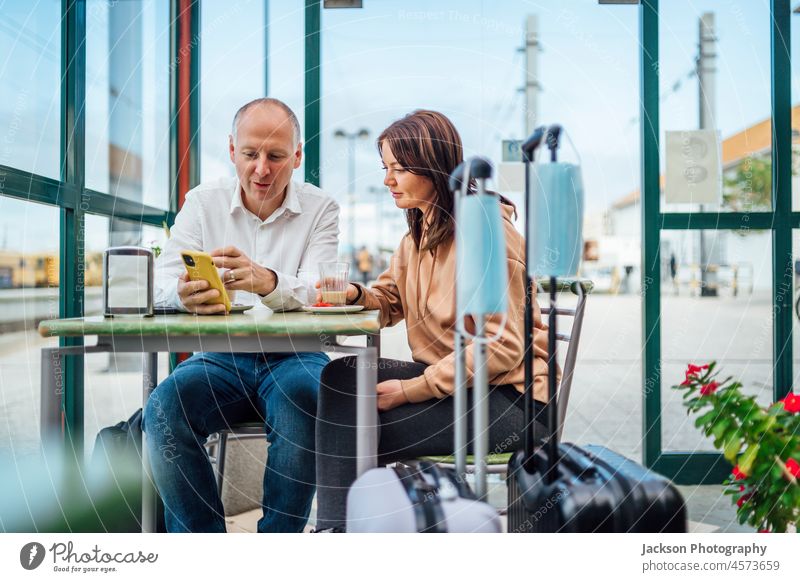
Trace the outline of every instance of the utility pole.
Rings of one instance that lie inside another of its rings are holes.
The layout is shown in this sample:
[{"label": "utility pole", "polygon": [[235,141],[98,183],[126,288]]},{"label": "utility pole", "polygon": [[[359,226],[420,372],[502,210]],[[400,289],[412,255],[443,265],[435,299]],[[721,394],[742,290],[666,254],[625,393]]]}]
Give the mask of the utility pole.
[{"label": "utility pole", "polygon": [[[714,13],[706,12],[701,17],[699,23],[699,33],[698,56],[696,62],[696,73],[698,78],[699,100],[699,129],[716,129],[715,111],[716,107],[716,37],[714,31]],[[717,296],[717,274],[708,270],[710,252],[707,248],[704,232],[699,230],[701,283],[701,296]],[[714,236],[715,245],[719,243],[718,237]],[[699,212],[703,212],[702,204]]]},{"label": "utility pole", "polygon": [[355,188],[356,177],[355,174],[355,167],[356,155],[355,146],[356,140],[366,140],[370,135],[369,129],[363,128],[356,132],[348,132],[343,129],[337,129],[334,133],[334,137],[347,140],[348,144],[348,193],[347,197],[348,215],[348,242],[351,247],[351,256],[354,260],[356,255],[355,238],[355,215],[356,211]]},{"label": "utility pole", "polygon": [[539,82],[538,55],[540,48],[537,15],[527,15],[525,41],[525,84],[524,88],[525,96],[524,124],[525,136],[530,135],[539,124],[539,94],[542,88]]}]

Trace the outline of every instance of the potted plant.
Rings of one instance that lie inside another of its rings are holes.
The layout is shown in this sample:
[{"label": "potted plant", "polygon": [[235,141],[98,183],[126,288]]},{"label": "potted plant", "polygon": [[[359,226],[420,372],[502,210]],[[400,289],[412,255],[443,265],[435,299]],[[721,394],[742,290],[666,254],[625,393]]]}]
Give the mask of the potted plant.
[{"label": "potted plant", "polygon": [[736,504],[739,523],[747,523],[762,532],[785,532],[796,527],[800,517],[800,396],[791,393],[781,400],[765,408],[759,405],[753,397],[742,394],[742,384],[730,377],[720,381],[715,362],[703,365],[688,364],[683,383],[673,388],[684,392],[683,399],[689,413],[700,414],[694,423],[705,435],[714,439],[714,445],[734,467],[731,475],[724,483],[726,492]]}]

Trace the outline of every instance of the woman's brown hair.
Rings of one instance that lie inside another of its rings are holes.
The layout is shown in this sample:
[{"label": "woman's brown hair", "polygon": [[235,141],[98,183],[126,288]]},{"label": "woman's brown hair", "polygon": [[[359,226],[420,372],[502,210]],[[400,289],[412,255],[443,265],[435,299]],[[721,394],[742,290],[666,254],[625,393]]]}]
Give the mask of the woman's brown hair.
[{"label": "woman's brown hair", "polygon": [[432,250],[452,237],[454,232],[454,197],[448,186],[448,180],[451,173],[463,159],[463,152],[461,138],[452,122],[444,114],[427,110],[416,110],[393,123],[382,132],[377,140],[379,153],[383,144],[387,143],[399,164],[409,172],[430,179],[434,186],[435,193],[424,247],[420,248],[423,231],[423,216],[421,210],[414,208],[405,211],[410,233],[419,251]]}]

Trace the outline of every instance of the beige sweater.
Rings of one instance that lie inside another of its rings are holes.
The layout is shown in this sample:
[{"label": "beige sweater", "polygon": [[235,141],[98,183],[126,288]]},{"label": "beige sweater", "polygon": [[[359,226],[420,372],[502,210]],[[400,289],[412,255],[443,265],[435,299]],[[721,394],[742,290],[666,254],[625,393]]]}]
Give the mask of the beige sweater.
[{"label": "beige sweater", "polygon": [[[368,309],[379,309],[381,313],[381,327],[392,326],[402,320],[406,321],[408,341],[414,361],[430,365],[422,376],[401,382],[409,402],[420,402],[433,398],[442,398],[451,394],[454,386],[455,274],[456,250],[452,240],[437,247],[433,253],[429,251],[419,252],[411,236],[406,234],[392,257],[390,266],[370,289],[362,288],[363,293],[358,302]],[[489,383],[493,385],[513,384],[518,391],[524,391],[524,239],[511,222],[513,207],[502,204],[508,261],[508,318],[504,331],[498,340],[489,344],[486,351]],[[547,402],[547,327],[542,323],[540,309],[534,298],[534,398],[542,402]],[[502,316],[487,319],[486,332],[488,336],[496,335]],[[467,348],[467,373],[470,383],[474,369],[471,341]]]}]

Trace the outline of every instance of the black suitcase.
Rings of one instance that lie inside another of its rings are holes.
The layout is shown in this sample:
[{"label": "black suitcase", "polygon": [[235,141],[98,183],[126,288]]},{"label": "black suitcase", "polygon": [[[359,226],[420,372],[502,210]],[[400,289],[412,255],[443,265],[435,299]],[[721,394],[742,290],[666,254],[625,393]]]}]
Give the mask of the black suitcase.
[{"label": "black suitcase", "polygon": [[[532,336],[533,330],[531,290],[532,281],[526,269],[525,338],[525,429],[524,448],[516,452],[510,460],[507,474],[508,496],[508,531],[512,533],[537,532],[685,532],[687,526],[686,509],[680,493],[671,482],[607,448],[595,446],[579,447],[569,443],[559,444],[556,402],[556,279],[551,276],[550,287],[551,311],[548,334],[549,371],[548,386],[550,404],[546,408],[551,436],[542,448],[534,451],[533,420]],[[539,144],[545,138],[554,161],[560,129],[555,125],[549,129],[539,128],[522,146],[526,170],[526,221],[530,221],[529,180],[528,167]]]},{"label": "black suitcase", "polygon": [[671,482],[607,448],[598,446],[580,447],[566,442],[559,446],[559,459],[552,481],[548,482],[547,476],[551,464],[545,448],[536,451],[526,467],[527,454],[524,450],[517,451],[509,463],[508,478],[508,531],[513,533],[532,532],[567,532],[578,533],[595,532],[682,533],[686,531],[687,523],[685,505],[679,492]]}]

